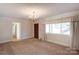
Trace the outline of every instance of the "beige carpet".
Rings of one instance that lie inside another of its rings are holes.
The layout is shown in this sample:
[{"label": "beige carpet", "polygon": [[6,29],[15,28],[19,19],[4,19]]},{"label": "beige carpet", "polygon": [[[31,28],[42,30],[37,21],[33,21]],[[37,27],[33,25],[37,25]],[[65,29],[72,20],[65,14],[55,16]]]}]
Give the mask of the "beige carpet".
[{"label": "beige carpet", "polygon": [[2,44],[0,44],[0,54],[3,55],[69,55],[73,54],[74,55],[79,54],[79,52],[78,51],[74,51],[66,47],[59,45],[51,43],[44,41],[42,41],[34,39],[35,40],[31,39],[26,39],[28,40],[23,40],[15,42],[10,42]]}]

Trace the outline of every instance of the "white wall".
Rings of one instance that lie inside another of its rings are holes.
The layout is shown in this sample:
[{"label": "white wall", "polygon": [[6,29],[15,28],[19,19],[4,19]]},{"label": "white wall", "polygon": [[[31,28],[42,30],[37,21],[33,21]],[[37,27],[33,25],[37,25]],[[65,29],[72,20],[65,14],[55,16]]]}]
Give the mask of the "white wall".
[{"label": "white wall", "polygon": [[32,35],[32,30],[31,21],[26,19],[25,20],[23,19],[14,18],[6,17],[0,17],[0,43],[7,42],[12,40],[12,24],[13,22],[17,22],[21,23],[21,36],[20,34],[21,38],[21,39],[25,39],[30,38],[34,35]]},{"label": "white wall", "polygon": [[46,40],[47,38],[47,41],[59,44],[65,46],[70,46],[70,36],[66,35],[54,34],[49,34],[45,35],[47,36]]}]

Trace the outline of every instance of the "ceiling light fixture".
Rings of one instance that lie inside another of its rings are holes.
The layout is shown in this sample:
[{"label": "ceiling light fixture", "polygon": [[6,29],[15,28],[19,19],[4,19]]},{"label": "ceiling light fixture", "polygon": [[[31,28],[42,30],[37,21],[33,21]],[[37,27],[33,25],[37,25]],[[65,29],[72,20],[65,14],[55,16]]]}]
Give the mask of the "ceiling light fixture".
[{"label": "ceiling light fixture", "polygon": [[33,20],[37,19],[36,18],[35,11],[33,11]]},{"label": "ceiling light fixture", "polygon": [[36,12],[34,10],[33,12],[32,19],[33,21],[37,21],[38,20],[38,16]]}]

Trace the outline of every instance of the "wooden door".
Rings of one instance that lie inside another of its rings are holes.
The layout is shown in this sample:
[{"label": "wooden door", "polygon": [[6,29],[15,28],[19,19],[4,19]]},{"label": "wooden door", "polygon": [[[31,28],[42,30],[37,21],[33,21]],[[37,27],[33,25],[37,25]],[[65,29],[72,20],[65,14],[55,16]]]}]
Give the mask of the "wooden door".
[{"label": "wooden door", "polygon": [[38,24],[34,24],[34,38],[39,38],[39,24],[37,23]]}]

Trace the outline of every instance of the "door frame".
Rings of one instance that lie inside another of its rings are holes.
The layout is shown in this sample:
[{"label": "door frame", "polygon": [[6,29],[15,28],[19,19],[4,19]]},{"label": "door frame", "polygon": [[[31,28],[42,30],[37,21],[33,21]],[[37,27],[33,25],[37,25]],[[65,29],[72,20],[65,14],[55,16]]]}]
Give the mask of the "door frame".
[{"label": "door frame", "polygon": [[[39,38],[39,23],[35,23],[34,26],[34,38],[40,39]],[[36,27],[36,28],[35,29],[35,27]]]}]

